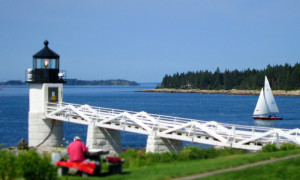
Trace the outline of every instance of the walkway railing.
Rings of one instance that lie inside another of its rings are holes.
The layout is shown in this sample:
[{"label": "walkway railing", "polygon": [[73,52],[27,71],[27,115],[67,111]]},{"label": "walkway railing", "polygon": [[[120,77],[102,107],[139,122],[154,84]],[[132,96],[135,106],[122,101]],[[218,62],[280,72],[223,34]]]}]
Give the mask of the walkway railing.
[{"label": "walkway railing", "polygon": [[162,138],[166,138],[197,143],[207,144],[211,145],[251,150],[260,150],[263,145],[268,144],[295,143],[300,144],[299,129],[284,129],[264,127],[250,126],[220,123],[213,121],[207,121],[169,116],[154,114],[150,114],[143,111],[139,112],[129,111],[84,105],[65,103],[56,104],[52,103],[47,103],[45,117],[47,118],[74,123],[89,125],[94,125],[99,127],[148,135],[154,134]]}]

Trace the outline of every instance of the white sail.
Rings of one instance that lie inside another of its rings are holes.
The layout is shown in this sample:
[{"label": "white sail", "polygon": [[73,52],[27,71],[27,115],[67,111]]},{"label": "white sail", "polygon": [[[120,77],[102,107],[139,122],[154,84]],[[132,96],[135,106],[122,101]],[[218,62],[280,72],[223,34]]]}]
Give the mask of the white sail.
[{"label": "white sail", "polygon": [[267,104],[268,108],[271,114],[272,113],[279,113],[279,109],[278,108],[272,92],[269,82],[266,76],[265,75],[264,91],[265,96],[265,100]]},{"label": "white sail", "polygon": [[262,115],[269,114],[269,110],[267,105],[266,102],[263,88],[262,87],[260,94],[256,107],[254,111],[254,115]]}]

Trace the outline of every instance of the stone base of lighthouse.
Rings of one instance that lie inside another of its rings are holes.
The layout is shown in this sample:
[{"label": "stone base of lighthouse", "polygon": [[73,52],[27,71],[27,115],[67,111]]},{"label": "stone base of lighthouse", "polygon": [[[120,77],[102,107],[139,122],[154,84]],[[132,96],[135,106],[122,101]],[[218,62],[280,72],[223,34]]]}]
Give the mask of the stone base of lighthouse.
[{"label": "stone base of lighthouse", "polygon": [[31,147],[35,147],[39,145],[41,147],[57,147],[63,145],[63,122],[49,119],[45,119],[44,114],[45,113],[39,112],[29,112],[28,128],[28,145]]},{"label": "stone base of lighthouse", "polygon": [[170,139],[161,138],[157,136],[153,135],[149,135],[147,141],[146,152],[160,153],[167,152],[179,152],[183,150],[184,149],[183,142],[183,141],[174,140]]},{"label": "stone base of lighthouse", "polygon": [[63,122],[49,119],[45,118],[45,114],[46,108],[47,103],[58,103],[58,104],[62,102],[62,92],[63,84],[59,83],[44,83],[42,84],[30,84],[29,95],[29,103],[28,126],[28,141],[29,141],[28,145],[34,147],[38,146],[45,147],[57,147],[63,145]]},{"label": "stone base of lighthouse", "polygon": [[121,141],[120,131],[109,129],[104,128],[100,128],[96,126],[92,125],[89,125],[88,127],[87,138],[86,144],[89,149],[98,149],[109,150],[109,156],[117,156],[122,152],[122,148]]}]

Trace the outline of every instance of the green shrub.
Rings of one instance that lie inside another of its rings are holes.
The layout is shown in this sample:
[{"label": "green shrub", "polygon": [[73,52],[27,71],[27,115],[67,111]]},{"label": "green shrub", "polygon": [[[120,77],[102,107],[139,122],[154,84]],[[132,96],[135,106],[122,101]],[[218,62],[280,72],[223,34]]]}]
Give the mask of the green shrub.
[{"label": "green shrub", "polygon": [[280,150],[289,150],[300,149],[300,146],[296,144],[290,143],[284,143],[280,145]]},{"label": "green shrub", "polygon": [[212,147],[213,148],[208,148],[203,150],[202,155],[203,156],[196,159],[205,159],[218,157],[221,151],[222,153],[223,149],[216,149]]},{"label": "green shrub", "polygon": [[194,146],[187,146],[184,150],[179,153],[170,152],[158,153],[145,153],[144,151],[138,150],[130,149],[125,152],[121,153],[121,157],[125,159],[125,162],[124,167],[136,167],[147,166],[152,165],[156,163],[162,163],[178,161],[183,161],[197,159],[202,159],[213,158],[217,157],[221,155],[226,156],[226,155],[239,154],[244,153],[244,151],[234,149],[230,148],[219,149],[211,148],[201,149],[200,147]]},{"label": "green shrub", "polygon": [[178,159],[182,160],[193,159],[197,159],[203,156],[202,151],[200,148],[201,147],[193,146],[187,146],[184,150],[179,153],[179,154],[183,154],[181,155],[183,156],[179,155],[181,157]]},{"label": "green shrub", "polygon": [[17,170],[18,170],[17,166],[17,162],[16,160],[17,158],[15,153],[7,150],[0,150],[0,176],[1,180],[9,179],[13,179],[18,176],[18,174]]},{"label": "green shrub", "polygon": [[268,144],[264,146],[263,145],[262,150],[264,152],[274,152],[279,150],[279,149],[276,144]]},{"label": "green shrub", "polygon": [[276,144],[269,144],[262,147],[262,151],[264,152],[268,152],[283,151],[289,150],[300,149],[300,146],[296,144],[292,143],[285,143],[281,144],[279,148],[278,148]]},{"label": "green shrub", "polygon": [[42,156],[37,153],[36,151],[31,150],[29,151],[20,152],[18,156],[18,161],[19,165],[22,170],[22,176],[27,180],[37,179],[42,180],[53,180],[57,179],[57,171],[56,167],[51,164],[51,158],[46,156]]},{"label": "green shrub", "polygon": [[146,164],[148,165],[158,162],[171,162],[177,160],[178,160],[178,154],[173,152],[166,152],[162,153],[145,153],[145,158],[148,163]]},{"label": "green shrub", "polygon": [[19,152],[18,156],[15,151],[9,151],[5,149],[1,149],[3,150],[0,150],[0,176],[1,180],[9,179],[13,179],[19,177],[23,177],[27,180],[37,179],[42,180],[53,180],[57,179],[57,171],[56,167],[51,164],[51,160],[50,157],[44,156],[39,155],[36,151],[19,151]]},{"label": "green shrub", "polygon": [[125,152],[121,153],[120,157],[124,159],[125,159],[124,167],[138,167],[137,163],[138,164],[139,163],[137,159],[138,159],[136,155],[138,151],[134,149],[129,149]]},{"label": "green shrub", "polygon": [[231,148],[227,148],[217,149],[213,147],[204,149],[199,148],[201,147],[193,146],[187,146],[184,150],[179,153],[179,160],[184,160],[199,159],[203,159],[214,158],[220,156],[224,156],[236,154],[240,154],[244,153],[244,151],[236,149]]}]

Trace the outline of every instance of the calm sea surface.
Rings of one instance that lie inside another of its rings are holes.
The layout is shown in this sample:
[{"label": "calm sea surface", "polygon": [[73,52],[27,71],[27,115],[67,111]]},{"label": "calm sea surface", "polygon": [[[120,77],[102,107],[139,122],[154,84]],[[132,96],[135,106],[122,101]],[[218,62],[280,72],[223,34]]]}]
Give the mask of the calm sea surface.
[{"label": "calm sea surface", "polygon": [[[117,109],[136,111],[145,111],[149,113],[174,116],[227,123],[255,126],[264,126],[293,129],[294,128],[300,128],[300,97],[275,97],[282,116],[285,119],[281,121],[267,122],[253,121],[252,116],[258,97],[259,96],[235,95],[209,95],[195,94],[173,93],[151,93],[133,92],[137,90],[148,89],[153,89],[155,84],[144,84],[140,86],[133,86],[129,87],[115,86],[111,87],[103,86],[92,87],[64,86],[64,93],[63,102],[82,104],[88,104],[92,106],[98,106]],[[0,144],[3,143],[7,146],[16,146],[19,140],[22,138],[28,139],[28,119],[29,97],[28,99],[29,90],[29,86],[3,86],[0,92]],[[145,147],[147,137],[144,135],[139,135],[123,132],[121,134],[123,147],[140,148]],[[64,134],[67,141],[72,141],[74,136],[79,135],[82,139],[86,139],[87,126],[68,123],[64,124]]]}]

